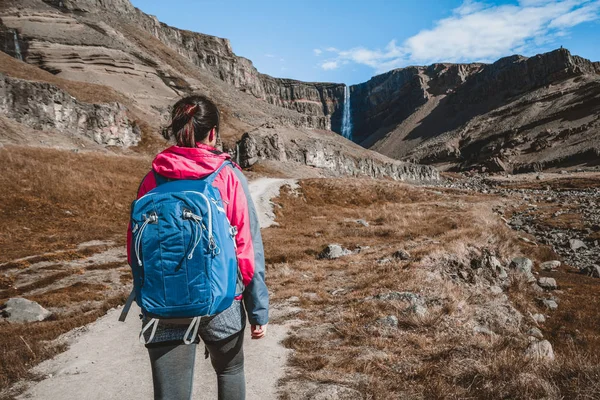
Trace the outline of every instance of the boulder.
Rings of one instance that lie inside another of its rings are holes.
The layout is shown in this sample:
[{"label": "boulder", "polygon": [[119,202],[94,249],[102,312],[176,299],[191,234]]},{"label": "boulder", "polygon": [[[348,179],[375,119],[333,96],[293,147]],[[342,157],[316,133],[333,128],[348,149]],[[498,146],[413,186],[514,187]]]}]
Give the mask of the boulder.
[{"label": "boulder", "polygon": [[538,281],[538,285],[543,288],[547,290],[553,290],[557,289],[557,284],[555,279],[554,278],[544,277],[540,277]]},{"label": "boulder", "polygon": [[536,280],[532,273],[533,263],[530,259],[523,257],[516,257],[511,261],[510,268],[512,268],[526,277],[528,282],[532,282]]},{"label": "boulder", "polygon": [[552,346],[550,342],[546,340],[542,340],[540,341],[535,341],[531,342],[525,353],[526,357],[539,361],[546,362],[552,362],[555,358]]},{"label": "boulder", "polygon": [[321,259],[336,259],[353,253],[350,250],[346,249],[341,246],[337,244],[330,244],[324,248],[321,252],[318,257]]},{"label": "boulder", "polygon": [[10,298],[6,303],[2,312],[7,321],[16,323],[33,322],[37,322],[42,321],[50,317],[52,313],[44,308],[36,302],[23,298]]}]

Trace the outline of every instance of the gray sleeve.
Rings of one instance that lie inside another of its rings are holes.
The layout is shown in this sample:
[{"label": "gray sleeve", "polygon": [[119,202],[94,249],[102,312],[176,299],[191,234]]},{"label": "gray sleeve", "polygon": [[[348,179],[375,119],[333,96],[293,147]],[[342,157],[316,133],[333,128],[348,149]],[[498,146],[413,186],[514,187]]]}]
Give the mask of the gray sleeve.
[{"label": "gray sleeve", "polygon": [[264,249],[258,217],[251,195],[248,185],[247,179],[239,169],[234,168],[235,173],[241,184],[248,202],[248,206],[250,222],[250,226],[254,252],[254,274],[250,283],[246,288],[243,296],[246,309],[250,323],[256,325],[264,325],[268,323],[269,300],[269,295],[265,280],[265,270]]}]

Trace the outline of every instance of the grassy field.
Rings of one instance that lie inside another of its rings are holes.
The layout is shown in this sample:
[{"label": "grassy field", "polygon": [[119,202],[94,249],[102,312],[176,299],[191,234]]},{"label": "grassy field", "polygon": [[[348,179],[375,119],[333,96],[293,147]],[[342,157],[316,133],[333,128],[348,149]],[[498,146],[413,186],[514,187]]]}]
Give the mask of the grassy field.
[{"label": "grassy field", "polygon": [[[489,290],[497,282],[492,275],[473,267],[485,254],[493,254],[506,266],[512,257],[523,255],[540,262],[555,258],[550,249],[526,244],[492,212],[493,207],[509,199],[409,186],[397,183],[366,180],[310,180],[302,182],[301,194],[287,193],[279,198],[278,221],[280,225],[265,231],[269,284],[275,293],[275,300],[301,307],[299,318],[304,322],[285,343],[296,352],[291,361],[297,372],[287,380],[288,394],[309,383],[335,384],[358,390],[365,398],[378,399],[400,398],[415,399],[599,399],[600,355],[597,345],[597,314],[589,296],[598,296],[600,289],[594,280],[573,275],[582,282],[564,279],[565,272],[556,278],[566,290],[559,311],[554,314],[542,309],[535,300],[540,295],[513,271],[501,294]],[[527,331],[537,325],[529,315],[540,312],[549,315],[548,323],[538,326],[553,345],[556,355],[555,362],[541,362],[525,355],[529,342]],[[429,310],[425,315],[416,314],[405,299],[381,301],[377,297],[395,292],[417,294]],[[335,260],[319,260],[316,256],[326,244],[336,243],[361,252]],[[411,260],[381,262],[399,249],[408,250]],[[397,317],[397,328],[380,323],[391,316]],[[583,329],[585,333],[575,341],[566,339]],[[355,223],[356,218],[369,221],[368,227]]]}]

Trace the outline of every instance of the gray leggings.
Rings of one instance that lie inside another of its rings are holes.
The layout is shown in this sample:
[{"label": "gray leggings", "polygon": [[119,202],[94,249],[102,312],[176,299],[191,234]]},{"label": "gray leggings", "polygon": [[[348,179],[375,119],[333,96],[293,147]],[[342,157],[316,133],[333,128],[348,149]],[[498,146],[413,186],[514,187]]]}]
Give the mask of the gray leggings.
[{"label": "gray leggings", "polygon": [[[167,343],[156,343],[148,347],[152,370],[155,400],[190,400],[192,395],[194,365],[197,347],[195,343],[190,345]],[[217,375],[218,385],[218,400],[245,400],[245,378],[244,371],[243,338],[244,330],[238,334],[217,342],[204,342],[210,356],[212,365]]]}]

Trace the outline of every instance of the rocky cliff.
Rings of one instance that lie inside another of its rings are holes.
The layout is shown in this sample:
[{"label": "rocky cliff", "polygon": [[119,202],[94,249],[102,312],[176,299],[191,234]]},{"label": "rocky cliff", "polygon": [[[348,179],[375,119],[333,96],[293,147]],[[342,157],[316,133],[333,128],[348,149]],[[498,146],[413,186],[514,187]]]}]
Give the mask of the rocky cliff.
[{"label": "rocky cliff", "polygon": [[373,152],[366,153],[359,146],[346,142],[340,142],[336,135],[324,132],[314,132],[306,131],[301,134],[286,132],[276,129],[261,128],[245,134],[234,149],[230,152],[241,166],[249,167],[262,160],[274,160],[286,163],[295,163],[301,165],[325,170],[328,175],[339,176],[366,176],[376,178],[391,178],[395,180],[407,181],[428,182],[439,180],[439,172],[433,167],[392,160]]},{"label": "rocky cliff", "polygon": [[127,0],[43,0],[60,10],[91,14],[99,10],[110,13],[118,12],[119,16],[128,20],[152,35],[176,52],[190,60],[193,64],[225,82],[270,104],[296,111],[311,117],[304,120],[307,127],[340,131],[344,94],[344,85],[329,83],[311,83],[275,78],[258,72],[250,60],[238,56],[233,52],[229,40],[199,33],[174,28],[160,22],[156,17],[148,15],[136,8]]},{"label": "rocky cliff", "polygon": [[392,157],[436,164],[445,168],[461,169],[478,168],[510,171],[537,168],[541,165],[553,166],[595,163],[599,161],[585,154],[596,154],[600,125],[597,118],[600,99],[600,64],[570,54],[565,48],[528,58],[520,56],[505,57],[492,64],[471,64],[467,65],[435,64],[429,67],[412,67],[396,70],[376,77],[365,83],[351,87],[353,120],[355,124],[354,136],[359,143]]},{"label": "rocky cliff", "polygon": [[37,130],[46,131],[53,130],[67,132],[89,138],[99,145],[129,147],[137,144],[140,139],[140,130],[128,117],[124,107],[117,103],[107,104],[89,104],[78,101],[67,93],[50,84],[11,78],[0,73],[0,115],[13,120]]}]

